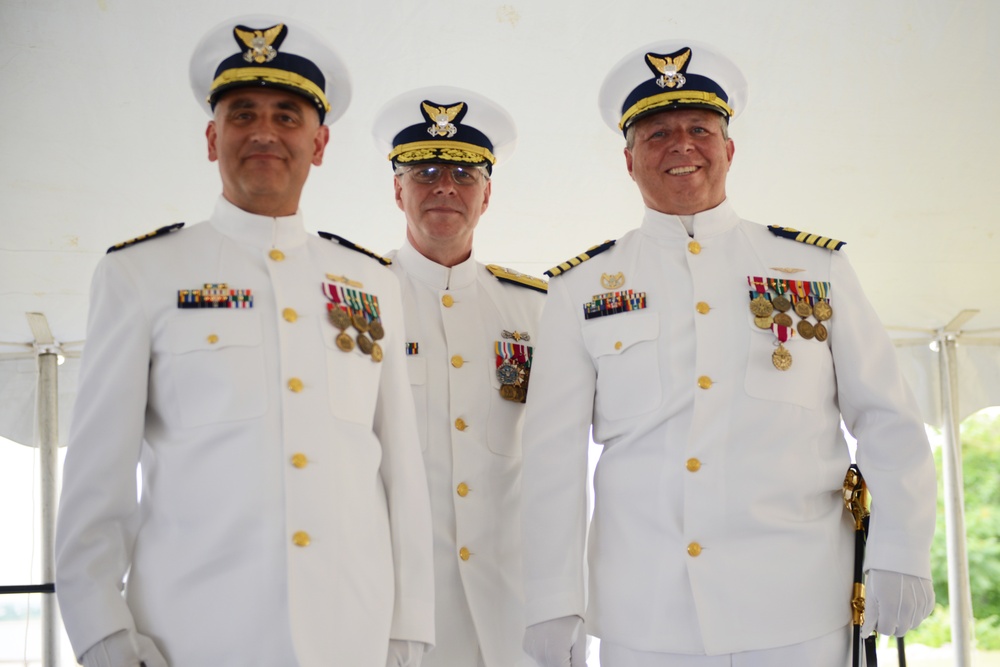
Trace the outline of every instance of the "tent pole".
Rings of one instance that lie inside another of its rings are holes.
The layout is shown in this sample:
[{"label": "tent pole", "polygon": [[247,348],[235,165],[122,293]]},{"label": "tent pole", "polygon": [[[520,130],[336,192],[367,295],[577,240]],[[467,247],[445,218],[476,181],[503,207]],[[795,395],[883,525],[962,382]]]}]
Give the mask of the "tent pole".
[{"label": "tent pole", "polygon": [[972,667],[971,651],[973,632],[973,619],[967,554],[965,540],[964,497],[963,476],[957,402],[957,390],[955,337],[942,333],[938,335],[942,404],[942,413],[944,420],[944,442],[942,454],[942,470],[944,495],[950,614],[953,648],[956,667]]},{"label": "tent pole", "polygon": [[[38,389],[38,413],[40,442],[41,512],[41,544],[42,580],[47,583],[54,581],[54,540],[58,482],[58,356],[55,352],[43,351],[38,357],[39,372]],[[56,597],[51,593],[42,595],[43,667],[56,667],[59,663],[60,623]]]}]

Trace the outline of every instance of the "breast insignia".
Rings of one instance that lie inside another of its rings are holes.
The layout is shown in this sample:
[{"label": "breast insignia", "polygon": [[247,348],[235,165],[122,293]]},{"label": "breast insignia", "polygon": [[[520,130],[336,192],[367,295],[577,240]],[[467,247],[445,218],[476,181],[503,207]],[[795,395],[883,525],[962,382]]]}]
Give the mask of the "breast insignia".
[{"label": "breast insignia", "polygon": [[846,243],[841,241],[818,235],[800,231],[792,228],[770,225],[767,227],[771,233],[777,236],[820,247],[836,251],[840,249]]},{"label": "breast insignia", "polygon": [[392,261],[350,241],[338,235],[329,232],[319,231],[318,235],[322,238],[333,241],[345,247],[368,256],[376,260],[385,266],[391,265]]},{"label": "breast insignia", "polygon": [[156,230],[114,245],[107,249],[107,253],[115,252],[124,248],[129,247],[148,240],[169,234],[184,227],[185,223],[179,222],[159,228]]},{"label": "breast insignia", "polygon": [[617,240],[608,240],[601,244],[591,247],[585,252],[544,272],[548,277],[555,277],[564,273],[574,267],[603,252],[613,246]]},{"label": "breast insignia", "polygon": [[490,273],[494,276],[501,282],[517,285],[538,291],[543,293],[547,293],[548,286],[547,282],[539,278],[525,274],[520,273],[511,269],[501,267],[495,264],[491,264],[486,266]]}]

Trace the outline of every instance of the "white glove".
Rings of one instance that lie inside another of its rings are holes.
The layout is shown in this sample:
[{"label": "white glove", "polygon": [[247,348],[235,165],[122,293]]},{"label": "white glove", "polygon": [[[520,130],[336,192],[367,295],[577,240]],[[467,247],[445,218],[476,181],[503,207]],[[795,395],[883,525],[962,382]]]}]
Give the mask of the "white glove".
[{"label": "white glove", "polygon": [[418,641],[400,640],[390,639],[387,658],[386,667],[420,667],[426,644]]},{"label": "white glove", "polygon": [[152,639],[133,630],[120,630],[98,642],[86,651],[81,657],[81,664],[85,667],[167,667],[168,663],[156,647]]},{"label": "white glove", "polygon": [[531,625],[526,630],[523,643],[524,651],[535,660],[540,667],[586,667],[586,636],[582,629],[582,619],[578,616],[567,616]]},{"label": "white glove", "polygon": [[867,573],[865,615],[865,620],[861,629],[861,637],[868,637],[874,630],[883,635],[901,637],[908,631],[914,628],[934,610],[935,598],[932,582],[928,579],[884,570],[871,569]]}]

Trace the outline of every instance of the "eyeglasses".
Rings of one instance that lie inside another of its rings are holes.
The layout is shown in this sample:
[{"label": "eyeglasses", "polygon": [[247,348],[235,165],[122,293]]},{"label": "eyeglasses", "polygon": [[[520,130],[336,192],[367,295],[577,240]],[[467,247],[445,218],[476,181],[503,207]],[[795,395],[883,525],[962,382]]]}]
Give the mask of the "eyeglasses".
[{"label": "eyeglasses", "polygon": [[488,178],[485,168],[481,166],[467,166],[436,164],[426,164],[407,167],[403,167],[397,170],[397,174],[409,174],[414,181],[421,184],[434,184],[438,182],[445,171],[449,172],[452,180],[456,185],[463,186],[475,185]]}]

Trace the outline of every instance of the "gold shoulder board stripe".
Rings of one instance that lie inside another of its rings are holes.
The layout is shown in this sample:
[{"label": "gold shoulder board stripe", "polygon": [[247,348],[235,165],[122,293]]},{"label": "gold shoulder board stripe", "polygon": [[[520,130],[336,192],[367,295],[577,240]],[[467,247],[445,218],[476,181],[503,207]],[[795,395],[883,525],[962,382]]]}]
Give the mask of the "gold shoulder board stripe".
[{"label": "gold shoulder board stripe", "polygon": [[338,235],[329,232],[319,231],[319,236],[324,239],[334,241],[340,245],[368,256],[378,261],[383,265],[387,266],[391,264],[391,260],[381,256],[342,237]]},{"label": "gold shoulder board stripe", "polygon": [[544,274],[550,277],[555,277],[562,274],[585,261],[603,252],[615,244],[617,240],[608,240],[601,244],[591,247],[585,252],[544,272]]},{"label": "gold shoulder board stripe", "polygon": [[171,233],[184,227],[185,223],[181,222],[162,227],[156,230],[114,245],[107,249],[107,253],[115,252],[124,248],[129,247],[148,240]]},{"label": "gold shoulder board stripe", "polygon": [[547,282],[539,278],[514,271],[494,264],[485,266],[499,281],[520,286],[529,288],[546,294],[548,286]]},{"label": "gold shoulder board stripe", "polygon": [[840,249],[846,243],[841,241],[818,235],[800,231],[793,228],[770,225],[767,227],[774,235],[804,243],[836,251]]}]

